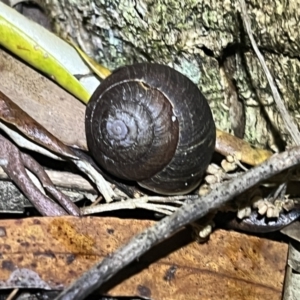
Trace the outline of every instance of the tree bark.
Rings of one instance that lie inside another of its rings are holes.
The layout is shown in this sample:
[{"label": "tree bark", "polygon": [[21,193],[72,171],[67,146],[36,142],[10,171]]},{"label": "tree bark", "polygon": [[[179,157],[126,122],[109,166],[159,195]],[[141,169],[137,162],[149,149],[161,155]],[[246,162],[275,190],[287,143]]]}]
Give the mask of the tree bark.
[{"label": "tree bark", "polygon": [[[280,151],[287,143],[292,144],[273,100],[268,83],[257,58],[253,52],[243,26],[241,18],[239,1],[227,0],[202,1],[188,0],[183,1],[171,0],[115,0],[111,1],[63,0],[36,0],[39,4],[51,17],[56,32],[63,37],[71,36],[87,53],[109,68],[114,69],[122,65],[143,61],[159,62],[170,65],[186,75],[197,84],[209,101],[216,123],[219,128],[244,138],[255,146],[268,147]],[[300,14],[300,0],[291,1],[251,0],[246,3],[256,41],[276,82],[287,108],[295,120],[299,124],[300,66],[299,56],[300,40],[298,25]]]}]

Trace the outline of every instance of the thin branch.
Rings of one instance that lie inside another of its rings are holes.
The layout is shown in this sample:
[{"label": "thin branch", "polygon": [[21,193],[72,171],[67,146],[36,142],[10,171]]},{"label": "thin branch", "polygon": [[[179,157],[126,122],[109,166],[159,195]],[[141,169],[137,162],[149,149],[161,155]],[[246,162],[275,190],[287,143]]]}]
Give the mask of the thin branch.
[{"label": "thin branch", "polygon": [[[68,172],[63,171],[45,170],[45,171],[50,178],[50,179],[53,183],[55,185],[59,187],[70,189],[76,189],[80,191],[89,192],[95,194],[97,194],[97,192],[93,186],[91,185],[89,181],[84,178],[80,175]],[[0,180],[3,179],[5,180],[10,179],[0,166]]]},{"label": "thin branch", "polygon": [[79,208],[63,193],[58,189],[56,188],[47,174],[41,165],[38,164],[32,157],[25,153],[20,152],[21,157],[25,168],[29,170],[31,172],[38,178],[44,189],[45,190],[67,211],[70,215],[79,216],[80,214]]},{"label": "thin branch", "polygon": [[[14,182],[35,207],[42,215],[51,216],[58,216],[67,215],[67,212],[61,207],[41,192],[39,188],[32,182],[26,171],[23,159],[19,150],[15,145],[5,138],[0,134],[0,150],[1,166],[6,173]],[[42,168],[41,166],[38,167]]]},{"label": "thin branch", "polygon": [[[166,215],[170,215],[170,213],[176,211],[177,207],[169,205],[156,204],[150,203],[152,197],[145,196],[140,198],[134,199],[128,199],[125,201],[116,201],[114,202],[88,206],[81,209],[81,215],[88,215],[107,211],[111,211],[125,209],[132,209],[141,208],[158,212]],[[175,203],[182,205],[184,203],[176,201]],[[170,203],[174,203],[174,201],[169,200]],[[155,197],[153,198],[164,198],[164,197]],[[163,200],[156,202],[164,202]],[[165,197],[166,199],[171,197]],[[154,201],[158,199],[154,199]],[[167,201],[164,203],[168,203]]]},{"label": "thin branch", "polygon": [[250,19],[247,12],[246,4],[244,0],[240,0],[241,10],[243,17],[243,22],[250,39],[253,48],[258,58],[265,73],[271,89],[275,102],[283,120],[285,124],[286,128],[292,137],[296,145],[300,145],[300,134],[298,128],[293,119],[288,112],[285,106],[283,101],[280,96],[270,72],[266,64],[263,56],[259,50],[252,33]]},{"label": "thin branch", "polygon": [[107,257],[101,262],[97,264],[61,293],[55,300],[64,300],[83,299],[101,286],[105,282],[123,268],[146,252],[155,245],[165,240],[184,226],[200,218],[213,211],[228,201],[241,193],[247,189],[276,174],[294,166],[300,164],[300,147],[296,147],[280,154],[272,156],[268,161],[252,169],[238,177],[230,181],[225,182],[217,187],[207,195],[192,202],[185,204],[170,216],[166,217],[148,229],[132,238],[130,242],[123,246]]},{"label": "thin branch", "polygon": [[[107,211],[111,211],[123,209],[132,209],[141,208],[154,211],[168,215],[172,212],[174,212],[177,208],[183,204],[183,200],[188,201],[192,201],[198,198],[198,195],[179,195],[175,196],[167,196],[169,197],[161,196],[145,196],[138,198],[127,199],[124,201],[116,201],[111,203],[107,203],[95,205],[88,206],[81,209],[81,215],[88,215]],[[160,203],[169,203],[174,205],[163,205]],[[174,206],[175,203],[178,206]]]}]

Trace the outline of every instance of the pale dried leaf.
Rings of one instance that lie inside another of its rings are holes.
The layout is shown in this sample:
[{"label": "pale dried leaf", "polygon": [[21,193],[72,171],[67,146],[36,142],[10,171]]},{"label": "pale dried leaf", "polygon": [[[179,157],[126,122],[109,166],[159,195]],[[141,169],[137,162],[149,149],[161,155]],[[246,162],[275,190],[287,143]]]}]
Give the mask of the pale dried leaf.
[{"label": "pale dried leaf", "polygon": [[4,93],[0,91],[0,119],[4,124],[8,124],[15,128],[15,131],[19,131],[24,135],[30,140],[47,149],[59,155],[70,158],[77,158],[70,149],[58,139],[54,136],[41,125],[37,122],[29,115],[25,112],[8,97]]},{"label": "pale dried leaf", "polygon": [[65,144],[78,147],[83,149],[87,149],[85,136],[84,119],[85,105],[51,81],[4,51],[0,48],[0,74],[1,90],[34,119]]}]

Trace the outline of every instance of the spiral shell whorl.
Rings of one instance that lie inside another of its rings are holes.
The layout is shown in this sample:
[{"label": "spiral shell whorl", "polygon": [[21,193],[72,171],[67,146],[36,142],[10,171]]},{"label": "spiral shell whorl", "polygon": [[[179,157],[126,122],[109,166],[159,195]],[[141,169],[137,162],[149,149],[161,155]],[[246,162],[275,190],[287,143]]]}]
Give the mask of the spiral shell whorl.
[{"label": "spiral shell whorl", "polygon": [[162,194],[176,194],[190,191],[198,184],[211,158],[215,143],[215,128],[210,109],[205,99],[196,86],[187,78],[178,72],[166,66],[155,64],[142,63],[121,68],[104,80],[94,93],[87,107],[86,116],[86,130],[89,148],[95,158],[101,166],[114,175],[121,178],[138,181],[142,186]]}]

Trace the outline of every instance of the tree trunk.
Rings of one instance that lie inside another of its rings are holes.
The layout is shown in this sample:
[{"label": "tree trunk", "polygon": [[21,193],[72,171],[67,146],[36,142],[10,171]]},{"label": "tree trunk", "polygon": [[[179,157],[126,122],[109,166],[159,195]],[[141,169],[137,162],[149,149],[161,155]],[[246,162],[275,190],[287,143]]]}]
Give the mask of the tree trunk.
[{"label": "tree trunk", "polygon": [[[286,131],[283,123],[272,97],[268,83],[258,60],[253,52],[243,26],[241,18],[239,1],[227,0],[203,1],[187,0],[183,1],[171,0],[115,0],[111,1],[63,0],[38,1],[51,18],[56,32],[63,37],[70,36],[88,53],[110,69],[114,69],[122,65],[142,61],[158,62],[170,65],[185,74],[197,84],[209,101],[216,123],[219,128],[244,138],[254,145],[264,147],[268,146],[275,150],[282,149],[286,143],[291,144],[291,140]],[[299,57],[300,39],[298,23],[300,16],[300,0],[290,1],[252,0],[247,3],[253,32],[257,43],[276,82],[287,108],[299,125],[300,65]]]}]

